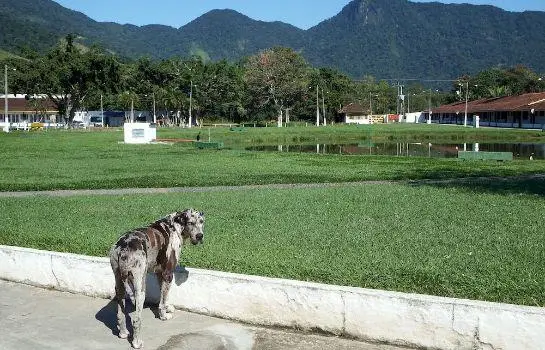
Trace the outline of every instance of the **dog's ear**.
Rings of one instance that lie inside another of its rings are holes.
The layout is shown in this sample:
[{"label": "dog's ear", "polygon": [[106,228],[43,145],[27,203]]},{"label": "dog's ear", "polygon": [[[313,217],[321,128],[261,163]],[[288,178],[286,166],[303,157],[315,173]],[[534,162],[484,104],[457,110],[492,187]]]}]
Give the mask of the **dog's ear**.
[{"label": "dog's ear", "polygon": [[189,221],[191,217],[192,211],[194,210],[190,209],[187,209],[180,213],[179,213],[180,218],[184,223]]},{"label": "dog's ear", "polygon": [[178,223],[182,225],[185,225],[188,219],[186,211],[178,212],[180,211],[173,213],[171,217],[172,217],[172,221]]}]

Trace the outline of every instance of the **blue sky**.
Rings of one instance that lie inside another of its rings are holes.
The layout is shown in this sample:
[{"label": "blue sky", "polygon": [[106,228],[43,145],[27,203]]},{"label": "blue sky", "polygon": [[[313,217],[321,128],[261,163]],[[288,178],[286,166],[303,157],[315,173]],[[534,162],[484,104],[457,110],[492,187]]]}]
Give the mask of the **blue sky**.
[{"label": "blue sky", "polygon": [[[335,15],[351,0],[277,0],[273,1],[259,0],[160,0],[153,1],[144,0],[53,0],[65,7],[81,12],[97,21],[109,21],[123,24],[128,23],[137,25],[154,24],[163,24],[177,28],[184,25],[203,14],[213,9],[223,9],[227,8],[235,10],[257,20],[270,21],[278,20],[305,29],[315,25],[322,21]],[[522,11],[526,10],[545,11],[545,0],[440,0],[444,3],[464,3],[493,5],[509,11]],[[431,2],[434,0],[411,0],[415,2]]]}]

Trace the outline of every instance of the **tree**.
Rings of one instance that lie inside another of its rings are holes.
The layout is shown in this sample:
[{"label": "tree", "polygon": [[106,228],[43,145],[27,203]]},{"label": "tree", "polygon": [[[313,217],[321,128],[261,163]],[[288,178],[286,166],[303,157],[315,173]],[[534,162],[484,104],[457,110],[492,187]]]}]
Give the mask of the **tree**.
[{"label": "tree", "polygon": [[296,101],[300,100],[307,91],[309,87],[309,67],[301,55],[288,48],[276,47],[278,48],[269,49],[249,58],[245,65],[245,69],[244,80],[247,85],[248,92],[251,96],[251,100],[255,104],[254,108],[259,109],[266,109],[270,107],[274,108],[278,116],[279,120],[282,120],[282,113],[287,108],[293,107]]},{"label": "tree", "polygon": [[470,98],[489,98],[523,94],[526,93],[542,91],[545,89],[545,82],[534,72],[528,68],[523,66],[509,67],[511,68],[493,67],[479,72],[476,76],[472,78],[465,76],[460,78],[460,81],[467,82],[470,88]]},{"label": "tree", "polygon": [[80,109],[89,93],[96,90],[103,91],[117,91],[120,74],[120,66],[113,57],[95,49],[84,51],[76,47],[73,35],[68,35],[65,42],[44,56],[33,61],[30,68],[33,72],[27,81],[27,93],[36,94],[46,94],[55,105],[61,116],[69,123],[73,118],[75,111]]},{"label": "tree", "polygon": [[309,87],[304,95],[302,100],[295,105],[294,114],[301,114],[305,120],[314,123],[316,120],[316,111],[318,106],[323,123],[324,108],[326,117],[329,123],[336,118],[340,107],[355,100],[355,84],[348,76],[332,68],[320,68],[316,69],[312,69],[310,73]]},{"label": "tree", "polygon": [[230,64],[226,61],[221,61],[214,63],[208,63],[203,66],[198,85],[198,93],[202,115],[206,116],[223,117],[229,120],[241,122],[245,111],[242,104],[243,89],[244,89],[241,70],[235,65]]}]

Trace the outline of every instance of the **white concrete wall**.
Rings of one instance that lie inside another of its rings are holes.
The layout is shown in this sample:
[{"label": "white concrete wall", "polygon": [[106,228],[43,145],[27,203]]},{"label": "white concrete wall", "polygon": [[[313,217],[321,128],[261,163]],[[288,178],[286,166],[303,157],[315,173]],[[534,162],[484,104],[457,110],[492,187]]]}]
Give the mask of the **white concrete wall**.
[{"label": "white concrete wall", "polygon": [[156,140],[156,127],[154,124],[146,123],[124,123],[124,142],[132,144],[140,144],[149,143]]},{"label": "white concrete wall", "polygon": [[422,112],[412,112],[410,113],[406,113],[403,122],[408,123],[417,123],[422,122],[424,117]]},{"label": "white concrete wall", "polygon": [[371,124],[371,116],[364,115],[360,116],[348,116],[348,114],[345,118],[345,123],[348,124],[359,124],[364,125]]},{"label": "white concrete wall", "polygon": [[[545,310],[541,308],[520,306],[355,288],[243,275],[196,269],[179,270],[175,275],[169,299],[172,304],[179,308],[195,312],[262,325],[294,327],[311,330],[319,329],[333,334],[349,336],[364,340],[435,349],[496,349],[545,349]],[[0,246],[0,278],[8,280],[94,296],[109,298],[113,296],[114,282],[108,259],[4,246]],[[151,274],[148,278],[148,300],[155,301],[158,297],[158,285]]]}]

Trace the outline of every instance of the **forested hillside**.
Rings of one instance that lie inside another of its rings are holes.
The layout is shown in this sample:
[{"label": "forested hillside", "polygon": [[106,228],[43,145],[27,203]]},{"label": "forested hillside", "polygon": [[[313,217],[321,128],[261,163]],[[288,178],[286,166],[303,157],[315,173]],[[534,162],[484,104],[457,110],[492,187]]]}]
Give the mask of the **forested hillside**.
[{"label": "forested hillside", "polygon": [[370,75],[379,78],[451,78],[467,73],[471,74],[495,66],[506,67],[520,64],[540,72],[545,72],[545,40],[545,12],[511,13],[492,6],[484,6],[431,3],[415,3],[405,0],[353,0],[340,13],[308,30],[303,30],[284,23],[257,21],[232,10],[214,10],[177,29],[160,25],[139,26],[96,22],[83,14],[65,8],[51,0],[0,0],[0,14],[4,21],[0,29],[0,49],[19,55],[27,55],[34,50],[40,53],[46,52],[68,34],[73,33],[79,36],[77,41],[87,46],[98,45],[122,57],[133,59],[144,56],[152,58],[185,57],[194,55],[213,60],[227,59],[233,61],[252,55],[264,49],[276,46],[288,47],[300,52],[307,61],[316,66],[335,68],[356,79]]}]

